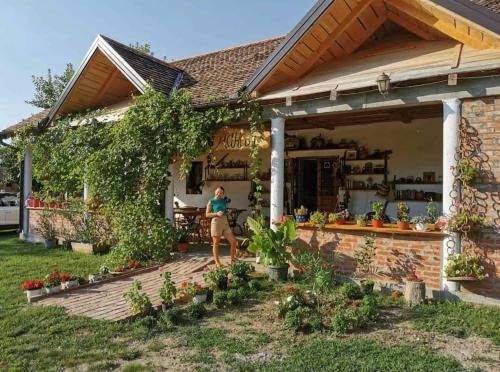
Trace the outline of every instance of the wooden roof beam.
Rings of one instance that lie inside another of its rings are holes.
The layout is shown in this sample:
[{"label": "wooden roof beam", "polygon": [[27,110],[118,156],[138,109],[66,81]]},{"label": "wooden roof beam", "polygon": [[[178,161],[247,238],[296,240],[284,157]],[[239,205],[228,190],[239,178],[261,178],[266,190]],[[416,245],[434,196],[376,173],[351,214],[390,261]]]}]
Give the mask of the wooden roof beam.
[{"label": "wooden roof beam", "polygon": [[297,70],[298,76],[302,76],[309,72],[319,58],[330,48],[332,43],[354,22],[357,22],[357,18],[363,11],[369,7],[373,0],[362,0],[354,7],[349,15],[344,18],[344,19],[335,29],[321,44],[318,50],[314,51],[308,58],[306,62],[301,66],[300,70]]},{"label": "wooden roof beam", "polygon": [[432,41],[437,39],[430,33],[422,29],[416,25],[406,20],[402,17],[390,11],[387,14],[388,19],[400,26],[411,32],[421,38],[425,40]]},{"label": "wooden roof beam", "polygon": [[485,49],[490,47],[490,45],[482,41],[472,37],[458,30],[452,25],[424,11],[421,11],[406,3],[400,0],[384,0],[389,4],[409,16],[417,19],[427,25],[434,28],[450,37],[476,49]]}]

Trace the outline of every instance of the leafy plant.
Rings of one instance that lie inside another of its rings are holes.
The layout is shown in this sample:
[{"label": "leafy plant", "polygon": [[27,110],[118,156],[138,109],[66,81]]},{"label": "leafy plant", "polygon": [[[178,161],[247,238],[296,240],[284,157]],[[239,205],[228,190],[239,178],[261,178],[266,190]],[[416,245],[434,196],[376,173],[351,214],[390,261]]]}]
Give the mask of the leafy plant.
[{"label": "leafy plant", "polygon": [[174,301],[175,298],[177,294],[177,290],[175,286],[175,284],[171,278],[171,276],[170,272],[166,271],[162,275],[164,279],[162,286],[160,289],[160,297],[162,300],[163,304],[168,305],[173,305]]},{"label": "leafy plant", "polygon": [[190,318],[195,319],[200,319],[207,314],[207,310],[204,304],[200,302],[193,302],[186,307],[186,313]]},{"label": "leafy plant", "polygon": [[375,202],[372,204],[373,218],[375,220],[383,220],[384,216],[384,203],[380,202]]},{"label": "leafy plant", "polygon": [[53,212],[46,209],[44,209],[41,214],[37,225],[36,230],[45,240],[52,241],[56,240],[57,235],[57,231],[53,221],[54,216]]},{"label": "leafy plant", "polygon": [[447,226],[448,231],[458,233],[466,233],[470,231],[476,231],[488,226],[486,218],[480,215],[476,214],[472,214],[460,212],[453,215],[448,219]]},{"label": "leafy plant", "polygon": [[232,262],[229,267],[230,271],[233,276],[239,277],[246,280],[248,278],[248,274],[256,270],[255,269],[251,264],[250,264],[244,261],[238,260],[233,262]]},{"label": "leafy plant", "polygon": [[279,225],[276,231],[263,226],[259,222],[249,216],[247,222],[253,234],[251,238],[251,242],[248,248],[248,251],[255,254],[258,254],[265,265],[273,265],[275,266],[286,265],[291,256],[287,249],[294,243],[296,235],[296,225],[294,221],[288,220]]},{"label": "leafy plant", "polygon": [[356,223],[358,226],[363,227],[367,226],[367,222],[366,217],[365,215],[356,215],[355,217]]},{"label": "leafy plant", "polygon": [[412,218],[411,219],[411,223],[416,224],[426,224],[430,221],[429,220],[427,216],[416,216]]},{"label": "leafy plant", "polygon": [[406,202],[399,202],[397,205],[397,217],[398,221],[400,221],[404,223],[409,223],[410,221],[410,217],[409,212],[410,214],[410,209],[407,204]]},{"label": "leafy plant", "polygon": [[228,292],[224,291],[217,291],[214,293],[213,302],[217,308],[221,308],[227,305],[229,301],[228,298]]},{"label": "leafy plant", "polygon": [[338,291],[343,295],[349,299],[355,300],[356,299],[361,299],[363,296],[361,289],[357,284],[349,282],[345,282],[341,287],[340,286]]},{"label": "leafy plant", "polygon": [[483,261],[482,257],[478,254],[460,253],[462,254],[456,254],[449,256],[447,265],[445,270],[447,277],[473,277],[479,280],[484,280],[487,276],[485,269],[483,265]]},{"label": "leafy plant", "polygon": [[460,178],[464,183],[468,185],[472,184],[477,175],[477,171],[473,164],[470,160],[466,159],[461,159],[458,163],[457,167],[457,171]]},{"label": "leafy plant", "polygon": [[203,276],[206,282],[213,288],[215,288],[224,289],[223,286],[227,286],[227,284],[229,272],[225,267],[219,267],[214,270],[206,272]]},{"label": "leafy plant", "polygon": [[309,210],[302,205],[298,208],[294,209],[294,215],[302,216],[306,216]]},{"label": "leafy plant", "polygon": [[375,242],[376,234],[367,234],[365,238],[364,244],[360,245],[354,252],[354,257],[357,262],[357,269],[360,273],[365,274],[374,273],[375,269],[373,266],[373,261],[375,257],[376,253],[376,249]]},{"label": "leafy plant", "polygon": [[440,214],[432,199],[427,203],[426,208],[426,214],[428,218],[428,223],[436,223],[440,216]]},{"label": "leafy plant", "polygon": [[61,283],[61,277],[60,273],[57,269],[55,270],[54,270],[46,276],[44,281],[45,285],[46,288],[55,287],[60,285]]},{"label": "leafy plant", "polygon": [[174,307],[169,308],[165,311],[164,311],[160,317],[160,323],[164,325],[169,328],[174,325],[181,323],[184,319],[184,310],[181,308],[177,306],[172,306]]},{"label": "leafy plant", "polygon": [[152,304],[147,294],[141,294],[142,285],[140,281],[134,280],[132,286],[128,292],[122,296],[128,301],[133,315],[146,315],[151,313],[153,309]]},{"label": "leafy plant", "polygon": [[189,226],[180,226],[176,228],[176,241],[179,243],[188,243],[189,241],[190,234],[192,233],[192,228]]},{"label": "leafy plant", "polygon": [[320,211],[315,211],[310,215],[309,220],[314,226],[321,230],[322,229],[323,229],[326,223],[326,218],[324,213]]},{"label": "leafy plant", "polygon": [[241,292],[237,289],[234,288],[227,291],[227,301],[233,305],[239,304],[242,300]]},{"label": "leafy plant", "polygon": [[302,328],[304,324],[304,319],[307,313],[308,313],[308,309],[300,306],[292,310],[288,311],[285,316],[284,320],[285,326],[289,329],[294,330],[292,331],[297,332],[302,329]]},{"label": "leafy plant", "polygon": [[333,282],[333,273],[331,269],[320,269],[314,274],[313,290],[318,293],[324,293],[328,291],[331,286]]}]

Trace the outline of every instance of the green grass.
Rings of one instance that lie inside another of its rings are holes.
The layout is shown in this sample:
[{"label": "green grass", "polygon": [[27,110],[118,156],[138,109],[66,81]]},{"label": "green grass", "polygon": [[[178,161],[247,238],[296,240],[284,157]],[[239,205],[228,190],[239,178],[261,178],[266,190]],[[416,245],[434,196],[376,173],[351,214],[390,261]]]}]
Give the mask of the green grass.
[{"label": "green grass", "polygon": [[490,338],[496,345],[500,345],[500,308],[481,306],[477,306],[460,302],[454,302],[446,301],[433,304],[417,306],[411,310],[410,316],[416,328],[434,332],[438,332],[453,335],[459,337],[466,337],[472,335],[476,335]]}]

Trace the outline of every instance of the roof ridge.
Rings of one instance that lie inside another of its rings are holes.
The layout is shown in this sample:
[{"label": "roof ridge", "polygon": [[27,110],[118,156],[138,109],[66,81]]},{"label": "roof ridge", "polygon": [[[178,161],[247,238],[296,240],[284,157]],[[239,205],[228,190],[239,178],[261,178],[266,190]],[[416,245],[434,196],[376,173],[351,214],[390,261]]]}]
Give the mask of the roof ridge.
[{"label": "roof ridge", "polygon": [[151,55],[141,52],[116,40],[102,34],[98,35],[103,38],[106,41],[110,41],[115,43],[129,51],[141,57],[146,58],[152,61],[153,62],[158,63],[177,71],[182,72],[183,70],[175,66],[174,66],[167,62]]},{"label": "roof ridge", "polygon": [[170,63],[175,63],[192,59],[204,57],[222,52],[225,52],[245,47],[249,47],[249,46],[261,44],[267,42],[273,41],[278,39],[286,37],[286,35],[279,35],[281,36],[276,36],[258,41],[251,42],[221,49],[210,52],[194,55],[171,61]]}]

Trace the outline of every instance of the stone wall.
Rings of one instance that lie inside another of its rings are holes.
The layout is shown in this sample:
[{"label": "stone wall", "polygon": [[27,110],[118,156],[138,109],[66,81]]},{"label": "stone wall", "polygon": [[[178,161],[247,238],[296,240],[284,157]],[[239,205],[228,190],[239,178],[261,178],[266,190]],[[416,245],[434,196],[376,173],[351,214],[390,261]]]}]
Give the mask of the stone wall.
[{"label": "stone wall", "polygon": [[500,96],[498,97],[476,98],[463,100],[462,111],[462,116],[475,131],[475,135],[479,142],[480,155],[483,160],[482,167],[482,176],[476,186],[486,206],[488,220],[493,223],[493,229],[484,232],[478,239],[474,241],[473,247],[469,248],[479,252],[487,258],[485,267],[490,277],[486,280],[478,283],[462,285],[462,290],[490,297],[500,298],[500,186],[499,182],[500,176]]},{"label": "stone wall", "polygon": [[[432,289],[440,289],[441,278],[440,273],[442,240],[444,236],[439,234],[415,235],[408,233],[403,235],[391,233],[375,232],[376,253],[374,264],[377,270],[376,281],[403,284],[408,274],[408,264],[414,265],[417,277],[425,281],[427,288]],[[313,228],[300,227],[298,233],[300,243],[310,248],[317,250],[324,256],[333,261],[336,273],[351,277],[356,270],[357,263],[354,257],[355,250],[365,242],[365,236],[370,232],[360,231],[352,231],[328,227],[320,231]]]}]

